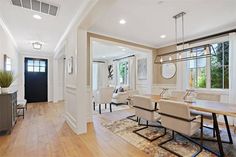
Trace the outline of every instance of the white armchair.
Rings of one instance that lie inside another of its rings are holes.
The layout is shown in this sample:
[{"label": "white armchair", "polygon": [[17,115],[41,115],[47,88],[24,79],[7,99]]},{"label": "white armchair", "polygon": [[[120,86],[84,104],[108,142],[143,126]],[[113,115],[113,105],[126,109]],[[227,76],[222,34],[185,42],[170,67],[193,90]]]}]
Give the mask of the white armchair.
[{"label": "white armchair", "polygon": [[112,97],[112,103],[116,105],[127,104],[128,103],[129,93],[127,92],[117,92],[119,93],[114,93]]},{"label": "white armchair", "polygon": [[129,90],[129,86],[124,86],[122,87],[124,91],[123,92],[119,92],[118,90],[118,92],[113,94],[112,100],[112,104],[117,105],[125,105],[123,104],[127,105],[129,101],[127,100],[134,95],[137,95],[138,93],[138,91],[130,89]]},{"label": "white armchair", "polygon": [[111,105],[112,97],[114,89],[113,87],[105,87],[107,88],[102,88],[94,92],[94,109],[95,111],[95,107],[98,103],[99,107],[99,112],[101,115],[101,104],[105,104],[105,108],[106,108],[106,104],[110,104],[110,112],[112,112]]}]

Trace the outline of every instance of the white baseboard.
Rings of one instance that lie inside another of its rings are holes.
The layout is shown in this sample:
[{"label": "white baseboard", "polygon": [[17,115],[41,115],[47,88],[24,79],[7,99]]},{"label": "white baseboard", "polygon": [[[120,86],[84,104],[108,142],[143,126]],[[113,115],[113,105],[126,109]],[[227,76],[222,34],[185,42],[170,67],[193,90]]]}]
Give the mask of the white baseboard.
[{"label": "white baseboard", "polygon": [[70,113],[66,112],[65,114],[65,118],[67,123],[69,126],[73,131],[74,132],[77,134],[78,134],[77,129],[76,120]]}]

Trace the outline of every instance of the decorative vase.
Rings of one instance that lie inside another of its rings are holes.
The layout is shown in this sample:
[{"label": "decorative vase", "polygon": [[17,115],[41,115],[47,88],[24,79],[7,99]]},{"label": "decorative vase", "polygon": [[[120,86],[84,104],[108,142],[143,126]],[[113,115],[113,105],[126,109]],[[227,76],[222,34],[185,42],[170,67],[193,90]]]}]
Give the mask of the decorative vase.
[{"label": "decorative vase", "polygon": [[8,93],[9,92],[9,88],[1,88],[2,93]]}]

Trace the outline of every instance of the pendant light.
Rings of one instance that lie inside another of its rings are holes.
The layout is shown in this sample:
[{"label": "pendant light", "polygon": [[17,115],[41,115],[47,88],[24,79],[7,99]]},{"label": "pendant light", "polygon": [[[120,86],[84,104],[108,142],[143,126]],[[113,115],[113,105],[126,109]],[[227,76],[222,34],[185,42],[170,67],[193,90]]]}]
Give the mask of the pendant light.
[{"label": "pendant light", "polygon": [[[208,44],[203,45],[195,47],[187,48],[185,50],[185,37],[184,16],[187,14],[184,12],[182,12],[174,16],[173,17],[175,21],[175,37],[176,45],[182,45],[182,49],[180,50],[174,51],[159,55],[156,56],[155,60],[155,64],[176,63],[174,62],[186,61],[200,58],[204,58],[212,56],[214,53],[215,55],[215,51],[212,45]],[[179,44],[178,41],[178,23],[177,23],[179,19],[181,19],[181,23],[182,29],[181,27],[182,34],[181,40],[182,38],[182,40]],[[202,52],[204,53],[199,53]]]}]

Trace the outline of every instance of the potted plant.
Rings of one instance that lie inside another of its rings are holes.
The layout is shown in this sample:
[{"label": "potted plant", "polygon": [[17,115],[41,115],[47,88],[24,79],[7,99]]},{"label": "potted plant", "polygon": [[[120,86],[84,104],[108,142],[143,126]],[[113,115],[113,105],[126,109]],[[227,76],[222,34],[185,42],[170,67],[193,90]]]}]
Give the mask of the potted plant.
[{"label": "potted plant", "polygon": [[12,84],[13,80],[13,74],[12,72],[4,71],[0,71],[0,85],[2,93],[8,93],[9,91],[9,86]]}]

